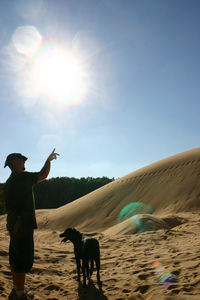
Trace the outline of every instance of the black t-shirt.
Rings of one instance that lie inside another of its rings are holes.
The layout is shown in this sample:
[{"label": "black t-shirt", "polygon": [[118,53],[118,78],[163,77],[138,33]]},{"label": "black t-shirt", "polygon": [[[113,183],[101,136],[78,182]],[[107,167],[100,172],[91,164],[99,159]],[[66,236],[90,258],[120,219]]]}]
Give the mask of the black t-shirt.
[{"label": "black t-shirt", "polygon": [[7,228],[9,232],[13,232],[13,227],[17,220],[17,216],[21,217],[20,227],[19,232],[25,232],[37,228],[37,225],[35,215],[35,204],[33,192],[32,188],[35,183],[37,183],[38,176],[38,172],[12,172],[10,176],[6,182],[4,187],[4,191],[6,207],[8,216],[7,217]]}]

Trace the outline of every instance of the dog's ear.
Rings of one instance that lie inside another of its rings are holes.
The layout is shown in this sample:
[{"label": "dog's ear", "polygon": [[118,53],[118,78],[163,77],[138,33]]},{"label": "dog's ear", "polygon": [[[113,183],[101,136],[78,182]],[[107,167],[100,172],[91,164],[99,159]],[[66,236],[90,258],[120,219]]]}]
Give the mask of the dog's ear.
[{"label": "dog's ear", "polygon": [[69,234],[73,233],[75,230],[73,227],[69,227],[68,229],[67,227],[66,233]]}]

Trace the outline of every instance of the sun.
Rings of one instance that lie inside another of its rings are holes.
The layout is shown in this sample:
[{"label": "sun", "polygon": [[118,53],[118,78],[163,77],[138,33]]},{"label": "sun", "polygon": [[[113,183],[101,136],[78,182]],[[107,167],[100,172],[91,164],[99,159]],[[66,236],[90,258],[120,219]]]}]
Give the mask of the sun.
[{"label": "sun", "polygon": [[78,58],[73,56],[73,54],[66,50],[59,47],[51,45],[42,49],[33,57],[29,71],[29,81],[30,87],[33,93],[38,95],[43,98],[57,102],[72,102],[84,96],[87,90],[87,79],[86,72],[83,67],[83,65]]}]

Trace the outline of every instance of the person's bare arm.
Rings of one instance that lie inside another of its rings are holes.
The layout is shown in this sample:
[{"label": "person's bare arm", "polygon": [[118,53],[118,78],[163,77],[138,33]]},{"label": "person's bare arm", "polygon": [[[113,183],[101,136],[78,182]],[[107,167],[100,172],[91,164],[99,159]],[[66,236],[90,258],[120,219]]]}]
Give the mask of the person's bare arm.
[{"label": "person's bare arm", "polygon": [[57,153],[55,153],[55,149],[54,149],[47,159],[43,167],[39,173],[38,176],[38,182],[42,181],[46,179],[50,171],[51,163],[52,160],[56,159],[59,154]]}]

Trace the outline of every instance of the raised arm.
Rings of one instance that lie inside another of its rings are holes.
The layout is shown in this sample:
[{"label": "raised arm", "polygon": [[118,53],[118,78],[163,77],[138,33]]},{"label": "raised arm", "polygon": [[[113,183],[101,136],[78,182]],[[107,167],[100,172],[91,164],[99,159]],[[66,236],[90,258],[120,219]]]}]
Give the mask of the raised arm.
[{"label": "raised arm", "polygon": [[59,154],[57,153],[55,153],[55,147],[54,150],[52,152],[48,157],[43,167],[39,173],[38,176],[38,182],[42,181],[46,179],[50,171],[51,163],[52,160],[56,159]]}]

